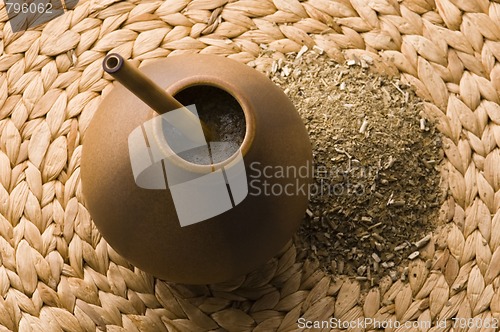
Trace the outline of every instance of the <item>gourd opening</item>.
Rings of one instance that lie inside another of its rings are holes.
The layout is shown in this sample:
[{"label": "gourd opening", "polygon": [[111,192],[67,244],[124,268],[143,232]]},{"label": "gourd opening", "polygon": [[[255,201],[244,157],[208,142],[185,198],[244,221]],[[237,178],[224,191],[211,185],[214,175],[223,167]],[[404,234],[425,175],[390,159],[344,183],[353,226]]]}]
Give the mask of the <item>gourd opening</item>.
[{"label": "gourd opening", "polygon": [[206,145],[200,147],[177,153],[179,157],[193,164],[204,165],[216,164],[226,160],[238,152],[244,140],[246,131],[246,125],[245,114],[239,102],[229,93],[221,88],[205,84],[186,87],[178,92],[174,96],[179,102],[186,106],[192,111],[195,109],[200,120],[210,129],[212,136]]}]

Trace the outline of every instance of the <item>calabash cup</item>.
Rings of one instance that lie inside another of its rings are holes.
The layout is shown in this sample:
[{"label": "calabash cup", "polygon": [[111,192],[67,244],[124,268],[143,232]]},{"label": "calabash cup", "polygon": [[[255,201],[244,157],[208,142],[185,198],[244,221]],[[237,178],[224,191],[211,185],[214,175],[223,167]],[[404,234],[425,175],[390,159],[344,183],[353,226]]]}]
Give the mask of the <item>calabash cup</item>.
[{"label": "calabash cup", "polygon": [[[304,215],[308,202],[307,186],[312,182],[312,172],[296,178],[265,177],[261,169],[281,167],[296,168],[312,167],[312,154],[310,142],[303,122],[291,102],[281,89],[256,70],[230,59],[216,56],[194,54],[166,58],[144,66],[140,70],[169,94],[175,96],[196,86],[212,86],[227,92],[237,101],[244,113],[246,129],[240,149],[247,177],[248,195],[238,204],[225,212],[200,222],[185,226],[181,225],[170,188],[158,190],[140,188],[135,182],[128,143],[129,136],[138,127],[151,120],[156,121],[156,143],[168,152],[168,143],[163,141],[156,113],[119,83],[104,97],[84,135],[81,165],[82,188],[87,207],[99,231],[116,252],[144,271],[168,281],[192,284],[200,284],[220,282],[245,274],[257,268],[278,253],[296,231]],[[190,172],[206,173],[209,167],[191,163],[174,154],[171,161]],[[292,194],[264,194],[265,186],[293,187],[298,190]],[[214,167],[225,167],[237,158],[236,154]],[[198,202],[190,202],[194,207]]]}]

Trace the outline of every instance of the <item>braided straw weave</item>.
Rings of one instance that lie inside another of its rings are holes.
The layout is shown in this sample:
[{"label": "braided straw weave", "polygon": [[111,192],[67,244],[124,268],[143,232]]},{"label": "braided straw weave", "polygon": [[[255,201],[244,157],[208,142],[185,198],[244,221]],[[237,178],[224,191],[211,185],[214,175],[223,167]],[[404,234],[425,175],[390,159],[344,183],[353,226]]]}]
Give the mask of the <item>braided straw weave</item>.
[{"label": "braided straw weave", "polygon": [[[0,330],[71,331],[119,330],[134,331],[188,331],[221,330],[288,331],[298,329],[297,319],[328,320],[331,316],[348,322],[366,316],[380,320],[421,321],[421,331],[447,331],[436,323],[453,317],[487,319],[500,317],[500,2],[483,0],[259,0],[181,0],[153,1],[81,0],[77,7],[48,23],[21,33],[12,33],[3,4],[0,4]],[[321,49],[338,62],[370,54],[379,70],[400,74],[424,98],[427,115],[436,121],[443,135],[446,159],[443,174],[450,191],[439,216],[447,224],[408,266],[408,278],[394,282],[387,278],[363,296],[358,283],[348,278],[327,276],[313,263],[297,263],[293,244],[259,270],[232,282],[207,286],[174,285],[157,280],[130,265],[107,245],[93,224],[82,200],[79,169],[82,138],[102,97],[112,86],[111,77],[102,73],[101,60],[110,51],[144,63],[166,56],[200,52],[230,57],[266,72],[282,54],[300,50],[304,45]],[[259,56],[263,50],[274,51],[273,56]],[[418,328],[400,327],[397,331],[414,331]],[[495,331],[484,327],[473,331]]]}]

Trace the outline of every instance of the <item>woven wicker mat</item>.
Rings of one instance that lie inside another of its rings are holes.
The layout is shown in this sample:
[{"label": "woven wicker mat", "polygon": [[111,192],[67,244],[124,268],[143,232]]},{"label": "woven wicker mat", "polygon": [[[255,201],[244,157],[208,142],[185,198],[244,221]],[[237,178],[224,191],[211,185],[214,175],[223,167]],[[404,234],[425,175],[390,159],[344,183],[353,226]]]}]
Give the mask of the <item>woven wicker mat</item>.
[{"label": "woven wicker mat", "polygon": [[[0,330],[71,331],[94,330],[159,331],[238,330],[285,331],[299,329],[298,319],[353,321],[364,316],[380,320],[419,321],[421,331],[447,331],[439,322],[459,316],[466,325],[474,316],[478,325],[492,318],[500,319],[500,105],[500,3],[483,0],[247,0],[240,1],[212,0],[125,1],[106,0],[102,1],[80,1],[77,7],[47,24],[13,35],[4,8],[0,13],[0,251]],[[381,70],[399,72],[427,101],[426,110],[443,134],[446,159],[444,175],[450,191],[439,216],[448,224],[408,267],[408,279],[391,282],[388,278],[364,297],[356,280],[326,276],[314,263],[297,263],[292,245],[258,271],[228,283],[194,287],[164,283],[134,268],[108,246],[93,224],[81,198],[80,173],[81,140],[102,96],[112,85],[100,67],[103,57],[110,51],[144,62],[172,55],[195,52],[224,55],[265,71],[282,54],[300,50],[303,45],[322,50],[337,61],[369,54]],[[258,56],[263,49],[276,51],[272,57]],[[416,327],[405,327],[397,331],[418,331]],[[473,331],[495,331],[484,326]]]}]

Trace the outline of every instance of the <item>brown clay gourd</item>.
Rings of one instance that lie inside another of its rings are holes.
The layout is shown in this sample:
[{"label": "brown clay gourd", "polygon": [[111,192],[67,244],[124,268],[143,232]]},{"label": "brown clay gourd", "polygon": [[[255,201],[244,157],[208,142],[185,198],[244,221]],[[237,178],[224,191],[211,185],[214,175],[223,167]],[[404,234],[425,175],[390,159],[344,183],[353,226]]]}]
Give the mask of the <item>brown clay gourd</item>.
[{"label": "brown clay gourd", "polygon": [[[121,57],[113,55],[105,58],[104,67],[123,84],[118,84],[105,96],[84,135],[81,168],[82,189],[89,212],[102,235],[115,250],[137,267],[167,281],[195,284],[220,282],[250,272],[274,256],[290,239],[303,217],[308,203],[308,186],[311,182],[312,151],[305,127],[293,105],[281,89],[256,70],[230,59],[216,56],[193,54],[165,58],[137,69],[126,64],[119,64]],[[206,140],[207,145],[202,145],[186,154],[173,146],[187,146],[184,141],[172,142],[179,137],[186,141]],[[220,145],[217,141],[231,141],[230,150],[217,150]],[[203,161],[195,154],[207,152],[209,158]],[[189,105],[194,103],[196,112]],[[185,120],[175,122],[179,117]],[[133,140],[140,137],[142,142]]]}]

